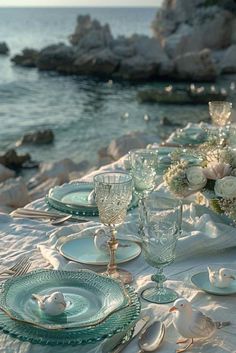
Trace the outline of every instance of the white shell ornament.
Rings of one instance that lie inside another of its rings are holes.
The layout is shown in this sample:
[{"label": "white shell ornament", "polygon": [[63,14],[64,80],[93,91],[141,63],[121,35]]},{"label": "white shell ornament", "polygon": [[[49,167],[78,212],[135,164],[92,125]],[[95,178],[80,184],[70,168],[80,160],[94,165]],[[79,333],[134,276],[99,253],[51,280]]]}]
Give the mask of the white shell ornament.
[{"label": "white shell ornament", "polygon": [[61,292],[57,291],[59,292],[55,292],[48,295],[42,296],[34,294],[32,294],[32,298],[37,301],[39,308],[48,315],[53,316],[57,316],[63,314],[67,306],[64,296]]}]

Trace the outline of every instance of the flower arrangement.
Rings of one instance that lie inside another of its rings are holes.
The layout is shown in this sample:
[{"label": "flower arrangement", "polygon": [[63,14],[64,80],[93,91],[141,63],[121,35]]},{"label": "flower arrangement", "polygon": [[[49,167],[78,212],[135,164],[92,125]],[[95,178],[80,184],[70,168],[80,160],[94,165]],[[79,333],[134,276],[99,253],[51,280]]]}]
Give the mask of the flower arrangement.
[{"label": "flower arrangement", "polygon": [[173,164],[172,164],[164,175],[164,180],[167,186],[172,193],[179,197],[186,197],[197,192],[201,192],[209,202],[210,207],[216,211],[222,213],[236,221],[236,150],[232,149],[228,146],[225,146],[220,149],[213,144],[207,142],[194,151],[188,152],[196,157],[197,165],[191,165],[186,161],[178,161],[178,151],[175,152]]}]

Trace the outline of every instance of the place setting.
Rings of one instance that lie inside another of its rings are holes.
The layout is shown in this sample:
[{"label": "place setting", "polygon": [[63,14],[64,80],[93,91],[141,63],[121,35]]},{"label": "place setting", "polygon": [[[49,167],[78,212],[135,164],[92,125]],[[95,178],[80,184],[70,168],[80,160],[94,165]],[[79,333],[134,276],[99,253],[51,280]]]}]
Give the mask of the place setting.
[{"label": "place setting", "polygon": [[[216,252],[223,247],[231,247],[236,245],[232,237],[235,230],[234,200],[228,196],[234,192],[234,151],[229,144],[227,134],[220,128],[207,133],[208,140],[194,149],[167,151],[170,155],[169,166],[159,174],[163,153],[155,146],[149,148],[132,150],[128,154],[124,170],[101,171],[94,175],[93,182],[73,182],[51,188],[44,199],[49,210],[42,211],[32,208],[16,211],[15,217],[39,217],[60,215],[54,230],[48,232],[48,240],[37,244],[37,250],[53,269],[40,269],[29,271],[29,265],[15,274],[15,267],[10,267],[0,289],[0,329],[22,341],[51,346],[98,346],[102,353],[119,353],[133,342],[143,352],[154,352],[158,349],[165,351],[169,345],[179,353],[187,351],[199,340],[212,342],[210,337],[218,337],[218,329],[233,328],[229,320],[224,320],[216,313],[201,312],[204,301],[210,295],[217,304],[226,303],[228,298],[236,294],[236,272],[229,266],[208,264],[206,257],[199,273],[197,263],[197,257]],[[197,265],[184,271],[189,280],[177,269],[182,259],[189,261],[192,257]],[[153,273],[147,283],[142,282],[145,266]],[[164,275],[176,267],[176,275]],[[173,339],[176,335],[183,337],[175,343]],[[230,182],[222,183],[225,178],[230,178]]]}]

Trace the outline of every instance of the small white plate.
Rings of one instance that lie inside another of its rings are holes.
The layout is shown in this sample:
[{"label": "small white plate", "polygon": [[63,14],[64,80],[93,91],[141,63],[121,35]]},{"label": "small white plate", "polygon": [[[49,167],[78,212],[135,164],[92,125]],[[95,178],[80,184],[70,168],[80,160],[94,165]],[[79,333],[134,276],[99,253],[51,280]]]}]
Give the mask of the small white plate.
[{"label": "small white plate", "polygon": [[208,293],[215,295],[224,296],[229,295],[236,294],[236,281],[232,281],[232,282],[229,287],[225,288],[219,288],[211,285],[210,281],[209,280],[209,276],[208,272],[201,272],[192,276],[191,279],[192,283],[197,287],[202,290]]}]

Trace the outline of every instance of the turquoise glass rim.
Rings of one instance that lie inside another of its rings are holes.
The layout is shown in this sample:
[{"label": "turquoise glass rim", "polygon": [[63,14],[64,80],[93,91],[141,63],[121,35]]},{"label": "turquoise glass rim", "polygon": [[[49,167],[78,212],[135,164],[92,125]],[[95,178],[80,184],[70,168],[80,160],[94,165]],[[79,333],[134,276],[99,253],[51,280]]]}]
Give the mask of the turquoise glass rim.
[{"label": "turquoise glass rim", "polygon": [[[64,203],[60,201],[50,197],[50,192],[52,192],[54,188],[49,191],[49,192],[45,197],[45,202],[51,207],[61,212],[74,215],[77,216],[87,216],[92,217],[97,216],[99,215],[97,206],[96,205],[87,207],[83,205],[79,206],[69,206]],[[76,186],[80,186],[81,184],[81,188],[85,188],[90,189],[90,193],[93,189],[95,185],[91,182],[80,182],[76,183],[64,184],[55,188],[63,188],[64,186],[76,184]],[[138,201],[137,197],[133,192],[133,196],[130,204],[128,208],[128,211],[132,210],[138,206]]]},{"label": "turquoise glass rim", "polygon": [[[91,327],[100,323],[113,313],[129,305],[130,299],[123,287],[118,281],[115,281],[109,277],[103,276],[89,270],[67,271],[33,271],[23,276],[11,278],[4,283],[0,300],[0,306],[3,311],[8,314],[11,318],[40,327],[53,330],[73,328]],[[55,292],[55,289],[62,292],[65,296],[65,299],[69,304],[65,311],[65,314],[55,317],[46,315],[38,306],[37,302],[31,298],[33,294],[39,295],[43,295]]]},{"label": "turquoise glass rim", "polygon": [[[102,323],[94,327],[79,329],[69,329],[56,331],[42,329],[28,324],[20,323],[11,319],[2,312],[0,310],[0,330],[9,335],[22,341],[27,341],[36,344],[51,346],[72,346],[92,344],[102,341],[115,335],[116,334],[124,332],[124,336],[128,330],[132,329],[139,317],[141,308],[140,301],[133,288],[129,286],[125,286],[131,301],[130,305],[122,310],[111,315]],[[1,299],[1,292],[0,297]]]}]

